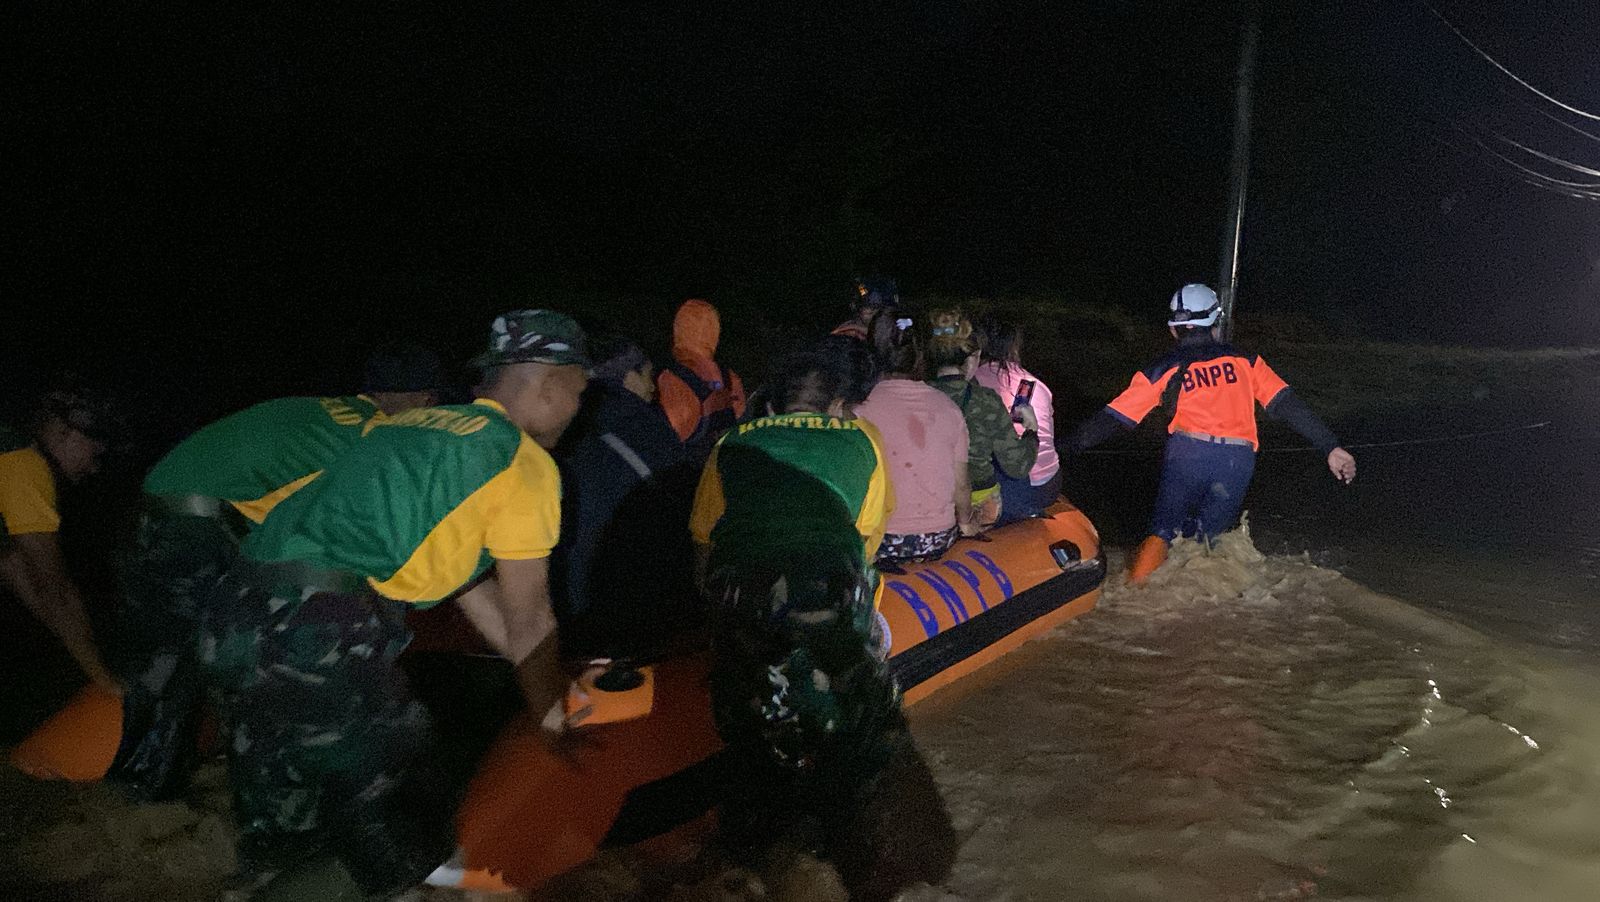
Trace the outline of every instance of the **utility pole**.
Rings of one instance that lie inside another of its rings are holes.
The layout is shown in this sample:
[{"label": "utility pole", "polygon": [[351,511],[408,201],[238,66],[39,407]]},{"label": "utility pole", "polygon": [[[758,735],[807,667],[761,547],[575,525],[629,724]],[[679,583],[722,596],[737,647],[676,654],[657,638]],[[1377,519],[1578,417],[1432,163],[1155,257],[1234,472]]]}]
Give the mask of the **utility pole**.
[{"label": "utility pole", "polygon": [[1222,310],[1222,322],[1225,339],[1231,339],[1233,332],[1234,304],[1238,283],[1242,225],[1246,202],[1249,172],[1249,151],[1254,73],[1260,32],[1260,0],[1244,0],[1244,27],[1237,74],[1235,119],[1232,141],[1229,205],[1220,264],[1218,285]]}]

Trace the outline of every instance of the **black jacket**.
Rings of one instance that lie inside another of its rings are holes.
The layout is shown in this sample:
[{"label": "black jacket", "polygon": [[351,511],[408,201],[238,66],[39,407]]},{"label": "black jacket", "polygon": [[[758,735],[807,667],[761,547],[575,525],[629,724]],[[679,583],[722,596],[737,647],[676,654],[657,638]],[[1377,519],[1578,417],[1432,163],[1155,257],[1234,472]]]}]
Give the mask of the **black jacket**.
[{"label": "black jacket", "polygon": [[563,483],[561,540],[552,557],[553,592],[564,654],[626,658],[648,657],[661,638],[697,623],[700,605],[692,581],[693,554],[687,526],[697,474],[686,459],[683,445],[659,408],[612,381],[596,381],[585,392],[582,409],[555,452]]}]

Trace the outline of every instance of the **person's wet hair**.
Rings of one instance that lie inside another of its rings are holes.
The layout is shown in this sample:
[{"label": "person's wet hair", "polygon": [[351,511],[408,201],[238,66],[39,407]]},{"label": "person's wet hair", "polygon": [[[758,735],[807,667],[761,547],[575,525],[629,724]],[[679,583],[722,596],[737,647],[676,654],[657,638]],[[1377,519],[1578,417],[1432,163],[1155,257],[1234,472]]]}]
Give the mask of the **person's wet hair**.
[{"label": "person's wet hair", "polygon": [[918,332],[914,329],[906,329],[896,333],[896,340],[889,353],[883,367],[883,372],[906,375],[914,379],[924,379],[922,342]]},{"label": "person's wet hair", "polygon": [[122,412],[118,397],[105,385],[92,384],[74,374],[58,379],[56,386],[39,399],[28,425],[30,435],[38,436],[50,422],[57,422],[96,441],[106,441],[121,434],[128,426],[128,419]]},{"label": "person's wet hair", "polygon": [[649,357],[635,341],[621,334],[602,332],[589,337],[588,346],[593,365],[591,371],[593,378],[620,382],[629,373],[642,371],[649,363]]},{"label": "person's wet hair", "polygon": [[849,404],[858,404],[865,400],[879,379],[883,370],[880,356],[871,346],[846,336],[829,336],[818,343],[818,351],[842,358],[848,369],[849,376],[840,396]]},{"label": "person's wet hair", "polygon": [[936,372],[939,368],[962,365],[973,352],[973,326],[959,310],[935,310],[927,316],[927,339],[926,362],[929,369]]},{"label": "person's wet hair", "polygon": [[984,363],[994,363],[1003,368],[1010,368],[1020,363],[1020,355],[1022,340],[1022,330],[1018,325],[990,314],[985,314],[974,327],[980,342],[981,358]]},{"label": "person's wet hair", "polygon": [[898,344],[901,337],[897,322],[905,313],[898,307],[876,308],[866,321],[865,347],[871,354],[874,363],[880,373],[889,371]]},{"label": "person's wet hair", "polygon": [[823,412],[837,399],[853,404],[864,400],[877,378],[877,369],[870,352],[861,342],[842,336],[830,336],[812,347],[793,353],[780,365],[768,395],[773,410],[779,413],[804,411]]}]

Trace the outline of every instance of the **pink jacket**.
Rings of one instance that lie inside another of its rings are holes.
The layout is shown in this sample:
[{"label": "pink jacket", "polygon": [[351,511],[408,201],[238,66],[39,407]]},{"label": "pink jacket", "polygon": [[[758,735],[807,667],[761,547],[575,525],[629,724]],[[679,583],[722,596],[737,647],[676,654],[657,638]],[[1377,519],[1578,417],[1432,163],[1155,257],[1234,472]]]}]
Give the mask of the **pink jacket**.
[{"label": "pink jacket", "polygon": [[979,366],[974,376],[976,383],[995,390],[1009,409],[1015,400],[1018,387],[1022,379],[1032,379],[1035,383],[1031,404],[1038,420],[1039,447],[1035,463],[1030,473],[1030,483],[1035,486],[1043,485],[1056,475],[1061,465],[1054,441],[1053,396],[1048,386],[1020,365],[1005,367],[987,361]]}]

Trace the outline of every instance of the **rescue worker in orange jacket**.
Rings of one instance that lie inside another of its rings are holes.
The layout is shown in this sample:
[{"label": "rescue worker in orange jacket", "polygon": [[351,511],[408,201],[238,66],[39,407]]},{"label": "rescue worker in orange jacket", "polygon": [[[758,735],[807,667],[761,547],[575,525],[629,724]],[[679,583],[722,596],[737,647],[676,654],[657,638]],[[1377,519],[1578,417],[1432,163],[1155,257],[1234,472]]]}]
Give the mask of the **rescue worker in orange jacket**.
[{"label": "rescue worker in orange jacket", "polygon": [[1243,352],[1220,340],[1220,304],[1215,293],[1203,284],[1189,284],[1171,298],[1168,327],[1178,343],[1170,353],[1134,376],[1128,388],[1099,413],[1080,426],[1069,443],[1070,452],[1081,452],[1122,430],[1135,428],[1157,405],[1173,409],[1160,486],[1148,537],[1140,548],[1130,569],[1130,580],[1138,584],[1165,559],[1167,547],[1177,535],[1213,540],[1234,525],[1253,474],[1258,444],[1255,405],[1292,427],[1325,455],[1330,472],[1346,485],[1355,478],[1356,462],[1331,431],[1258,355]]},{"label": "rescue worker in orange jacket", "polygon": [[746,404],[745,390],[738,374],[714,359],[720,337],[720,321],[716,309],[707,301],[692,298],[681,305],[674,318],[673,362],[657,375],[658,401],[692,461],[701,462],[707,459],[718,438],[743,415]]}]

